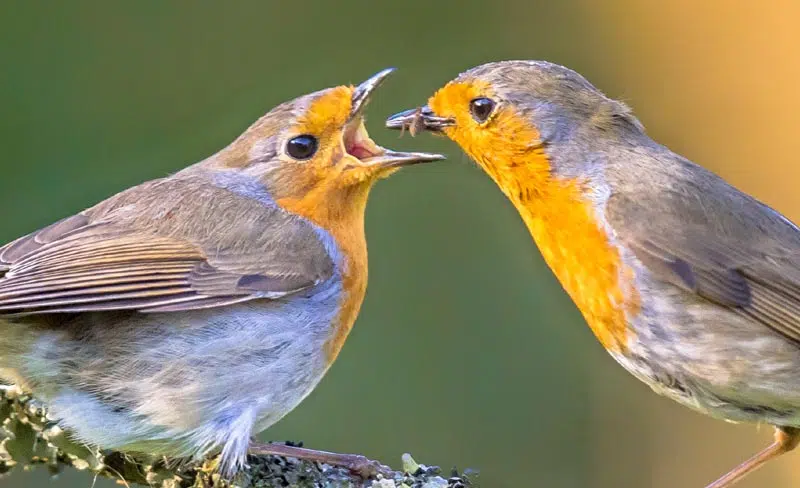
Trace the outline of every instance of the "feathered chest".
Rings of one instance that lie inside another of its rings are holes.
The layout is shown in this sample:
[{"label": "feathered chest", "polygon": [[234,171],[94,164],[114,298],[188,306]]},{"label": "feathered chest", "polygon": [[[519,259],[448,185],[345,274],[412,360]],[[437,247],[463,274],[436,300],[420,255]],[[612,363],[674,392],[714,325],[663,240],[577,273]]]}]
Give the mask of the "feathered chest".
[{"label": "feathered chest", "polygon": [[584,317],[595,335],[605,348],[615,351],[625,351],[629,334],[628,317],[639,312],[639,298],[633,282],[633,271],[623,262],[619,248],[605,228],[601,214],[587,194],[583,185],[578,181],[531,177],[522,166],[493,174],[495,180],[515,206],[539,248],[544,259]]}]

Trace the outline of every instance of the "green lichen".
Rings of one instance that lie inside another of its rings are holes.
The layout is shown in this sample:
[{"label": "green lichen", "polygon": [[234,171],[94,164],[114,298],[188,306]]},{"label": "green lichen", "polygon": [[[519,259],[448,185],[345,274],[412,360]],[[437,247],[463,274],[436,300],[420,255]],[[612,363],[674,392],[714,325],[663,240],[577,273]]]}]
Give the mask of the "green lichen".
[{"label": "green lichen", "polygon": [[20,467],[42,466],[55,475],[65,469],[87,470],[98,475],[114,479],[128,485],[140,485],[155,488],[433,488],[467,488],[470,481],[455,474],[446,480],[437,468],[419,464],[408,454],[403,455],[403,468],[390,476],[372,480],[365,480],[345,469],[328,465],[275,456],[251,456],[248,460],[248,468],[231,483],[223,479],[215,472],[216,460],[210,459],[198,464],[175,464],[159,458],[145,457],[140,458],[117,452],[94,450],[72,441],[67,434],[49,418],[44,407],[15,387],[0,385],[0,476]]}]

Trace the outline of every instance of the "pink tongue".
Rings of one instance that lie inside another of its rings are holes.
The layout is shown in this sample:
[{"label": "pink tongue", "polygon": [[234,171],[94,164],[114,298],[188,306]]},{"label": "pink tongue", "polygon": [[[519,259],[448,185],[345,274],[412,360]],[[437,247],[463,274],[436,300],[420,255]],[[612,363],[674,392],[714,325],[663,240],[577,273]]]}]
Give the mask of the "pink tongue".
[{"label": "pink tongue", "polygon": [[348,153],[359,159],[364,159],[372,156],[373,154],[365,148],[357,144],[349,148],[348,149]]}]

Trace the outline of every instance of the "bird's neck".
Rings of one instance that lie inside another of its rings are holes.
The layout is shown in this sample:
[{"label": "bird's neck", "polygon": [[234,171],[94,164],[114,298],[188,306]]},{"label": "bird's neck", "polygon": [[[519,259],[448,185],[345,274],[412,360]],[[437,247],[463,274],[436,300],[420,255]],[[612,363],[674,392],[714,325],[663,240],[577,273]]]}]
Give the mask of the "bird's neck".
[{"label": "bird's neck", "polygon": [[305,217],[329,233],[335,241],[338,248],[340,261],[335,264],[341,275],[343,290],[338,315],[334,322],[330,338],[325,345],[329,365],[336,359],[358,315],[366,292],[368,273],[367,250],[364,227],[365,210],[370,187],[365,185],[361,187],[355,186],[341,192],[318,195],[313,192],[301,198],[287,198],[278,200],[278,204],[293,213]]},{"label": "bird's neck", "polygon": [[549,158],[541,146],[531,145],[505,155],[492,152],[490,156],[473,155],[515,206],[528,228],[544,259],[574,302],[603,346],[613,351],[624,351],[628,340],[627,315],[638,311],[638,298],[632,285],[633,272],[622,262],[619,249],[609,237],[602,214],[602,210],[590,196],[589,182],[572,179],[562,179],[553,175]]}]

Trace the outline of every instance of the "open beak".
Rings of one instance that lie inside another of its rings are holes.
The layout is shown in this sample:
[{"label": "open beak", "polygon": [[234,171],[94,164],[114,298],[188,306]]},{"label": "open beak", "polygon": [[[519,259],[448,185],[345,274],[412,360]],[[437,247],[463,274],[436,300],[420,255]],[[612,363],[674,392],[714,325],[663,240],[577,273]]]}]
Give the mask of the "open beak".
[{"label": "open beak", "polygon": [[455,126],[455,121],[451,118],[436,116],[430,108],[426,106],[408,110],[390,116],[386,121],[386,127],[390,129],[403,130],[408,130],[413,135],[422,130],[426,130],[432,132],[441,132],[446,127]]},{"label": "open beak", "polygon": [[364,110],[372,94],[394,70],[394,68],[387,68],[377,73],[356,87],[353,92],[350,116],[344,131],[343,140],[346,152],[360,160],[361,167],[376,170],[380,173],[387,170],[413,164],[442,160],[446,157],[440,154],[417,152],[404,152],[388,150],[376,144],[369,136],[364,125],[363,116]]}]

